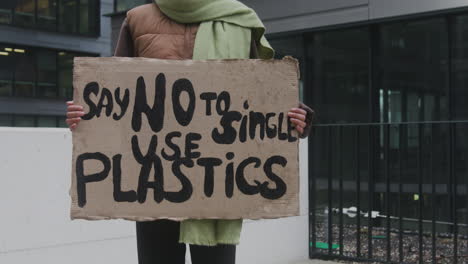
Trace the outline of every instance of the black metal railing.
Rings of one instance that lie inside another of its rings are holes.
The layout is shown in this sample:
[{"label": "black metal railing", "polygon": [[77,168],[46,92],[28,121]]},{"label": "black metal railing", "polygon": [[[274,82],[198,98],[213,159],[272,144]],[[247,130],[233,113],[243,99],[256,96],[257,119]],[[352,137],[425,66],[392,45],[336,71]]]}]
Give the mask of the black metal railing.
[{"label": "black metal railing", "polygon": [[390,123],[382,124],[347,124],[317,125],[309,143],[310,258],[333,258],[358,261],[373,261],[389,263],[468,263],[468,121],[444,121],[439,122]]}]

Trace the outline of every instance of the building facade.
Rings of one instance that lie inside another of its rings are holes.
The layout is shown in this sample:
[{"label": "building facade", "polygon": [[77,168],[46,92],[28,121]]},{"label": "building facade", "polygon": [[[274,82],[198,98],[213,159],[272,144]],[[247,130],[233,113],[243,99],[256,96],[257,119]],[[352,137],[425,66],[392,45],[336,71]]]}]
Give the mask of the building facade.
[{"label": "building facade", "polygon": [[65,102],[72,98],[72,73],[73,57],[78,56],[107,56],[111,55],[110,40],[110,20],[102,15],[113,12],[113,0],[7,0],[0,3],[0,126],[47,127],[64,127]]},{"label": "building facade", "polygon": [[[267,36],[275,50],[277,59],[289,54],[299,59],[301,67],[300,98],[315,109],[317,114],[314,134],[309,141],[309,256],[405,263],[447,261],[454,263],[466,261],[468,227],[468,139],[468,71],[468,2],[461,0],[442,1],[438,0],[411,1],[405,0],[334,0],[320,1],[298,0],[287,1],[273,0],[244,0],[243,2],[257,11],[267,28]],[[112,15],[113,39],[114,43],[126,10],[134,6],[123,0],[122,8]]]},{"label": "building facade", "polygon": [[[309,166],[308,189],[308,212],[300,216],[308,218],[309,230],[295,226],[294,237],[300,236],[301,230],[308,235],[309,241],[299,252],[309,249],[309,256],[405,263],[445,261],[449,263],[466,263],[468,227],[468,108],[468,3],[464,0],[329,0],[325,1],[291,0],[243,0],[246,4],[254,8],[266,25],[268,37],[279,58],[289,54],[299,59],[301,67],[300,98],[317,111],[314,134],[309,141],[308,162],[300,162]],[[16,6],[0,3],[0,126],[63,126],[64,102],[72,96],[72,57],[77,56],[108,56],[112,54],[121,24],[129,8],[152,1],[142,0],[19,0]],[[281,246],[274,250],[268,245],[263,252],[281,252]],[[297,221],[287,219],[278,230]],[[266,244],[245,242],[253,248]],[[255,230],[269,225],[262,222]]]},{"label": "building facade", "polygon": [[257,11],[267,27],[269,39],[279,58],[285,55],[293,55],[301,61],[302,98],[317,111],[315,133],[309,142],[309,166],[310,256],[401,263],[434,263],[441,261],[465,264],[467,249],[468,197],[468,105],[468,55],[468,2],[431,0],[427,1],[386,0],[320,1],[244,1]]},{"label": "building facade", "polygon": [[[466,243],[468,216],[468,139],[468,105],[468,55],[468,3],[463,0],[442,1],[438,0],[413,1],[401,0],[339,0],[317,1],[244,0],[243,2],[257,11],[267,28],[267,36],[277,53],[277,59],[289,54],[299,59],[301,67],[300,98],[316,110],[317,116],[314,135],[309,141],[309,213],[310,257],[335,257],[350,259],[406,263],[421,262],[435,262],[442,258],[452,263],[463,262],[468,249]],[[114,40],[125,14],[124,8],[112,16]]]}]

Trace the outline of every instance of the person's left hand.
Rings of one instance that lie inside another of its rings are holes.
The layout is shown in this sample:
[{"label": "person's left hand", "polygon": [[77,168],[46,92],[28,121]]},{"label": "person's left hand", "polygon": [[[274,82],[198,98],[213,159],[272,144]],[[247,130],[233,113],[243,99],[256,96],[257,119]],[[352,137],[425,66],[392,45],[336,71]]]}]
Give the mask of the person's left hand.
[{"label": "person's left hand", "polygon": [[307,112],[304,110],[300,108],[291,108],[289,112],[288,111],[288,116],[290,119],[292,124],[294,124],[296,130],[298,131],[299,135],[301,135],[304,133],[304,129],[306,126],[306,118]]}]

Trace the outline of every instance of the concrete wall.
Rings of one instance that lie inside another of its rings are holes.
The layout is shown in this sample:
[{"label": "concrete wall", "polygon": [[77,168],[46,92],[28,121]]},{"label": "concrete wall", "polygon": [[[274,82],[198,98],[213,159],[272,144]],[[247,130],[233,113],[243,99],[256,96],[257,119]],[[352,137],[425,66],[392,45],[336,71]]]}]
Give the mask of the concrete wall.
[{"label": "concrete wall", "polygon": [[316,28],[325,26],[365,21],[382,18],[404,15],[462,7],[468,7],[468,0],[325,0],[318,0],[314,1],[306,0],[291,0],[287,1],[277,0],[241,0],[242,2],[256,10],[267,28],[267,33],[275,33]]},{"label": "concrete wall", "polygon": [[[70,221],[69,216],[70,199],[68,193],[70,182],[71,160],[71,133],[65,129],[43,128],[0,128],[0,215],[0,263],[13,263],[17,264],[38,263],[59,264],[108,263],[121,264],[137,263],[134,223],[123,221]],[[237,264],[287,264],[308,258],[308,229],[307,160],[306,141],[301,141],[301,216],[275,220],[245,221],[241,244],[238,249]]]}]

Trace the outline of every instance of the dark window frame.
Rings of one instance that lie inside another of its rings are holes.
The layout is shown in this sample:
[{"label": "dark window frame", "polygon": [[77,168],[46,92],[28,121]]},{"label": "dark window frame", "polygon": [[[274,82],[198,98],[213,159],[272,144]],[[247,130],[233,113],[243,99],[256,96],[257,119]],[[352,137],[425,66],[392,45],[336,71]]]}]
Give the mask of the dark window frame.
[{"label": "dark window frame", "polygon": [[[49,48],[35,47],[5,43],[0,43],[2,45],[7,46],[13,49],[23,49],[33,53],[34,57],[34,70],[35,74],[33,95],[26,98],[45,99],[71,99],[61,95],[61,90],[59,86],[60,75],[59,74],[59,53],[63,52],[70,53],[77,56],[73,57],[98,57],[100,54],[86,53],[77,51],[69,50],[61,50]],[[56,70],[55,71],[56,93],[56,97],[38,96],[38,77],[39,69],[37,61],[37,51],[46,51],[53,52],[55,55]],[[13,70],[12,75],[12,85],[10,95],[5,97],[15,98],[22,97],[16,95],[16,70]],[[13,62],[15,68],[17,62],[15,58]]]},{"label": "dark window frame", "polygon": [[[468,7],[456,8],[416,14],[392,17],[367,21],[333,25],[301,30],[286,32],[268,34],[267,38],[273,40],[286,38],[301,35],[303,42],[304,55],[307,57],[307,41],[313,38],[313,34],[323,32],[332,32],[349,30],[354,29],[363,29],[367,27],[370,33],[370,42],[369,83],[369,97],[370,103],[368,124],[379,123],[379,114],[378,110],[379,108],[378,94],[375,89],[375,83],[378,77],[373,66],[377,63],[376,58],[376,53],[378,50],[378,34],[382,26],[394,24],[394,23],[423,21],[436,18],[442,18],[446,19],[446,23],[448,30],[448,73],[448,82],[447,86],[449,111],[447,120],[441,121],[450,121],[454,120],[453,97],[454,90],[453,83],[453,25],[456,16],[468,15]],[[313,106],[315,97],[311,88],[311,74],[305,74],[304,83],[304,99],[306,104]],[[306,60],[304,68],[309,73],[311,66]],[[389,103],[385,100],[385,104]],[[389,108],[384,105],[384,108]]]},{"label": "dark window frame", "polygon": [[[10,125],[4,126],[0,126],[1,127],[17,127],[16,123],[18,122],[16,121],[18,117],[29,117],[33,118],[33,125],[31,126],[24,126],[34,128],[41,127],[46,128],[44,127],[53,128],[64,128],[66,127],[62,126],[60,120],[65,120],[66,116],[64,114],[63,116],[59,115],[42,115],[22,114],[2,113],[0,113],[0,116],[7,116],[11,117]],[[49,126],[39,126],[39,118],[41,117],[47,117],[54,118],[55,125],[53,127]]]},{"label": "dark window frame", "polygon": [[[0,25],[6,25],[19,28],[26,29],[31,29],[39,31],[59,33],[61,34],[78,36],[91,37],[100,37],[101,33],[101,1],[97,0],[93,1],[95,6],[96,12],[96,16],[94,19],[97,26],[94,32],[86,33],[80,33],[80,5],[80,0],[74,0],[77,7],[75,13],[76,19],[75,32],[71,32],[61,31],[59,27],[60,23],[60,0],[56,0],[56,12],[55,16],[56,20],[55,29],[49,29],[43,28],[38,25],[38,0],[34,0],[35,5],[34,20],[34,25],[32,26],[17,25],[15,22],[15,8],[11,9],[11,23],[0,23]],[[7,8],[3,10],[8,10]]]},{"label": "dark window frame", "polygon": [[[378,114],[379,105],[376,81],[378,77],[375,70],[376,56],[379,46],[378,41],[379,31],[382,26],[398,22],[412,22],[428,20],[434,18],[444,18],[447,29],[446,40],[448,44],[448,57],[447,98],[449,106],[447,120],[442,121],[416,122],[419,126],[426,123],[433,124],[448,124],[451,128],[451,137],[455,134],[453,127],[458,123],[468,123],[467,118],[454,120],[455,115],[453,102],[455,85],[454,80],[454,29],[455,18],[459,16],[468,15],[468,7],[463,7],[416,14],[380,19],[369,21],[335,25],[302,30],[284,33],[269,34],[268,37],[272,39],[302,35],[304,51],[307,57],[306,40],[306,35],[327,31],[337,31],[358,28],[369,28],[370,34],[370,62],[369,73],[370,77],[369,82],[369,99],[372,100],[369,111],[369,123],[349,123],[344,126],[368,127],[372,127],[387,126],[387,131],[390,124],[383,122],[379,123],[378,118]],[[329,257],[344,259],[357,259],[353,257],[344,257],[342,249],[340,246],[340,255],[333,253],[330,246],[327,253],[321,253],[314,251],[315,247],[309,246],[309,258],[313,258],[317,257],[322,258]],[[306,103],[312,106],[314,105],[314,98],[311,83],[311,74],[305,74],[304,97]],[[377,143],[369,139],[369,143],[373,143],[374,148],[369,144],[369,157],[369,170],[373,176],[376,172],[376,151],[375,147]],[[316,230],[315,223],[309,219],[309,244],[316,240]],[[314,140],[309,138],[308,153],[309,164],[314,164]],[[314,208],[316,208],[315,193],[309,191],[309,208]],[[360,252],[359,241],[357,256],[359,260],[365,260],[369,261],[372,257],[372,250],[367,257]],[[309,190],[315,190],[316,190],[317,184],[315,177],[309,177]],[[448,145],[450,156],[449,160],[453,163],[453,157],[454,147],[452,139]],[[456,178],[453,172],[453,164],[449,164],[449,173],[451,185]],[[456,209],[454,203],[456,197],[452,193],[449,198],[453,200],[450,211],[455,213]],[[312,66],[306,62],[305,68],[307,73],[313,73]],[[316,218],[314,209],[309,212],[309,218],[315,219]],[[358,198],[366,195],[357,188]],[[396,123],[396,125],[405,127],[411,125],[407,123]],[[336,126],[336,125],[320,124],[318,125],[326,128]],[[368,185],[369,189],[373,184],[369,178]],[[373,242],[369,235],[368,240],[369,246]],[[309,165],[309,176],[313,173]],[[358,180],[360,188],[362,182],[362,178]],[[403,131],[400,136],[407,138]],[[385,143],[386,151],[388,151],[388,143]],[[417,138],[420,141],[421,134]],[[421,147],[421,141],[417,144]],[[454,235],[455,241],[458,235]],[[386,131],[387,139],[388,141],[388,133]],[[390,192],[387,186],[387,193]],[[387,247],[388,252],[387,257],[390,252]],[[388,182],[388,174],[386,177]],[[370,230],[369,234],[373,234]],[[388,164],[386,168],[388,171]],[[370,195],[370,202],[372,199]]]}]

